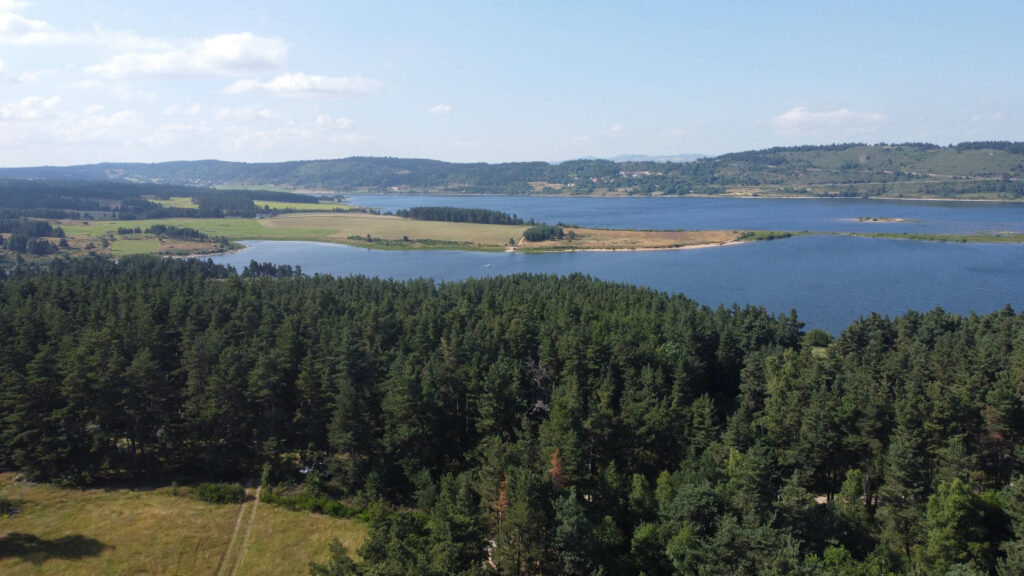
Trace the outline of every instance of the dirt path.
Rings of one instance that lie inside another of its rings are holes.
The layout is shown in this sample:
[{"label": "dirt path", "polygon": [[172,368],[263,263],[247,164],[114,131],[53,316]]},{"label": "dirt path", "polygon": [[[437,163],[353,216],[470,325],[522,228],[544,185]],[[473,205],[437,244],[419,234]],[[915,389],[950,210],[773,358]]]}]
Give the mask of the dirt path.
[{"label": "dirt path", "polygon": [[[220,576],[236,576],[243,562],[250,540],[255,517],[256,508],[261,494],[261,487],[258,487],[254,500],[244,502],[241,506],[232,536],[225,553],[221,558],[216,574]],[[239,538],[244,524],[244,537]]]}]

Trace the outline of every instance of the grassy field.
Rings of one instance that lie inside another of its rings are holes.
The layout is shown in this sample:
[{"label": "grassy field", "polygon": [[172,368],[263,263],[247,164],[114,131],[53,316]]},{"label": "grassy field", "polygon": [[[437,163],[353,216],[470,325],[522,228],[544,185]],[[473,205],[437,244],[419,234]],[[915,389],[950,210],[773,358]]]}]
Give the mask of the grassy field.
[{"label": "grassy field", "polygon": [[[352,206],[330,202],[323,202],[314,204],[308,203],[291,202],[260,200],[256,199],[254,202],[258,208],[269,210],[323,211],[348,210],[352,210]],[[148,196],[148,200],[164,207],[173,208],[181,208],[192,209],[199,207],[190,197],[172,197],[168,199],[159,199]]]},{"label": "grassy field", "polygon": [[217,184],[213,186],[214,189],[223,190],[238,190],[261,191],[284,192],[300,192],[294,189],[281,187],[267,184],[267,185],[246,184],[234,183],[229,183],[227,184]]},{"label": "grassy field", "polygon": [[146,238],[144,239],[120,239],[116,240],[110,244],[110,252],[116,256],[125,256],[134,254],[153,253],[159,252],[163,247],[160,241],[155,238]]},{"label": "grassy field", "polygon": [[[534,251],[581,250],[630,250],[665,249],[708,244],[722,244],[740,239],[740,233],[733,231],[644,231],[571,228],[575,238],[531,243],[523,243],[522,236],[528,226],[515,226],[414,220],[391,216],[346,212],[342,213],[299,213],[261,219],[174,219],[132,221],[133,225],[144,229],[156,223],[192,228],[214,237],[222,236],[232,240],[294,240],[342,243],[388,249],[437,248],[450,249],[505,250],[513,239],[518,250]],[[59,221],[71,239],[110,237],[125,222],[111,221],[94,221],[87,224],[77,221]],[[125,254],[159,250],[152,239],[119,239],[114,241],[115,253]]]},{"label": "grassy field", "polygon": [[330,202],[322,202],[317,204],[293,202],[255,200],[256,207],[268,210],[284,210],[307,211],[342,211],[353,210],[353,206]]},{"label": "grassy field", "polygon": [[198,208],[198,205],[193,201],[191,197],[172,197],[168,199],[158,199],[150,197],[146,199],[161,206],[171,208],[184,208],[189,209]]},{"label": "grassy field", "polygon": [[[0,518],[0,573],[6,576],[35,575],[151,574],[216,575],[234,532],[240,509],[239,505],[212,505],[173,493],[170,488],[147,490],[66,490],[39,484],[15,484],[12,474],[0,474],[0,494],[14,500],[17,512],[9,518]],[[256,509],[251,533],[238,575],[306,574],[308,561],[325,559],[328,541],[339,538],[350,551],[359,548],[366,536],[365,526],[357,521],[289,511],[261,503]]]},{"label": "grassy field", "polygon": [[[540,242],[525,242],[522,237],[527,226],[515,226],[427,221],[355,212],[306,212],[256,219],[231,218],[213,219],[183,218],[131,221],[130,225],[146,229],[155,223],[195,229],[212,237],[224,237],[231,241],[250,240],[307,241],[341,243],[379,249],[455,249],[497,251],[509,249],[511,239],[517,251],[538,252],[577,250],[662,250],[782,238],[802,233],[723,231],[680,231],[608,230],[564,227],[566,235],[563,239]],[[124,221],[81,221],[63,220],[53,222],[65,230],[71,246],[80,250],[90,243],[97,246],[106,241],[110,247],[89,249],[119,255],[143,253],[181,254],[188,253],[208,253],[221,249],[214,243],[190,243],[168,239],[117,237],[116,230],[126,225]],[[967,236],[878,233],[862,233],[864,237],[953,242],[1024,242],[1024,234],[1006,233],[980,234]]]},{"label": "grassy field", "polygon": [[315,514],[291,511],[272,505],[260,504],[256,512],[255,522],[249,543],[247,553],[240,566],[238,576],[274,576],[288,574],[308,574],[308,563],[313,560],[324,562],[329,542],[338,538],[351,554],[361,546],[367,535],[365,524],[354,520],[337,519]]},{"label": "grassy field", "polygon": [[341,213],[337,214],[289,214],[259,221],[270,234],[281,235],[296,233],[306,230],[331,231],[320,239],[331,242],[349,242],[349,236],[372,237],[386,240],[423,239],[463,244],[467,247],[499,249],[507,244],[510,238],[519,239],[528,226],[515,226],[427,221],[361,213]]},{"label": "grassy field", "polygon": [[[607,230],[576,228],[565,228],[566,236],[562,239],[520,244],[517,248],[526,251],[593,250],[656,250],[715,245],[720,245],[740,240],[741,233],[734,231],[659,231]],[[575,235],[573,239],[568,238],[570,230]]]},{"label": "grassy field", "polygon": [[117,229],[129,224],[133,227],[139,227],[144,230],[155,224],[192,228],[211,236],[224,236],[230,239],[241,239],[260,238],[262,227],[257,219],[228,218],[218,219],[184,218],[172,218],[170,219],[135,220],[129,222],[121,221],[89,221],[87,225],[80,221],[57,221],[68,236],[79,235],[98,237],[111,234],[116,234]]}]

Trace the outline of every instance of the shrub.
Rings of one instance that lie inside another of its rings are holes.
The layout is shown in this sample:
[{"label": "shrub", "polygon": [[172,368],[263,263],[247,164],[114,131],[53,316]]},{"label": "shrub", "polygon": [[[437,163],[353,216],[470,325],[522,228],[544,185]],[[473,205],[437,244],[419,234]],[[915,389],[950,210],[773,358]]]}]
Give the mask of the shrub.
[{"label": "shrub", "polygon": [[524,233],[524,238],[529,242],[538,242],[550,239],[562,239],[564,232],[561,227],[544,224],[537,224],[527,229]]},{"label": "shrub", "polygon": [[275,494],[265,490],[261,498],[262,503],[273,504],[294,511],[305,511],[329,516],[337,518],[350,518],[358,515],[359,511],[340,502],[323,497],[314,496],[307,493],[292,496]]},{"label": "shrub", "polygon": [[201,483],[194,488],[193,492],[193,496],[198,499],[207,502],[218,504],[241,503],[245,500],[245,490],[239,483]]}]

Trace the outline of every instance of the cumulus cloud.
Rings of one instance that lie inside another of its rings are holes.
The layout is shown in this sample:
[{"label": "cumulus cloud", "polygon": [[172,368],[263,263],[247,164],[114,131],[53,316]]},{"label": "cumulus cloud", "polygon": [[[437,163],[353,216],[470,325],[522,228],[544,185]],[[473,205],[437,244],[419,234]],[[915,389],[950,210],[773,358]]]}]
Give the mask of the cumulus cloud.
[{"label": "cumulus cloud", "polygon": [[447,104],[438,104],[427,109],[428,113],[436,115],[444,115],[450,113],[451,109],[451,106]]},{"label": "cumulus cloud", "polygon": [[93,91],[98,90],[103,88],[104,84],[97,80],[83,80],[71,84],[71,87],[77,90],[86,91]]},{"label": "cumulus cloud", "polygon": [[108,115],[101,111],[87,110],[84,115],[71,117],[60,126],[55,129],[58,134],[65,142],[119,141],[127,142],[136,130],[143,122],[143,117],[136,110],[120,110]]},{"label": "cumulus cloud", "polygon": [[73,32],[59,30],[45,21],[27,18],[15,12],[28,6],[28,2],[0,0],[0,44],[28,46],[72,43],[93,44],[116,50],[169,50],[173,47],[169,42],[160,39],[143,37],[131,30],[109,30],[101,28],[98,24],[94,24],[90,32],[77,31]]},{"label": "cumulus cloud", "polygon": [[47,115],[61,100],[60,96],[56,96],[46,99],[35,96],[23,98],[19,101],[6,104],[0,106],[0,120],[37,120]]},{"label": "cumulus cloud", "polygon": [[156,94],[147,90],[137,89],[126,83],[117,83],[109,89],[110,95],[127,102],[141,102],[146,103],[155,102],[157,98]]},{"label": "cumulus cloud", "polygon": [[16,82],[23,84],[35,84],[43,77],[52,73],[52,70],[38,70],[34,71],[31,71],[20,74],[16,77]]},{"label": "cumulus cloud", "polygon": [[285,63],[289,45],[281,39],[256,36],[250,33],[220,35],[196,41],[183,48],[157,52],[142,53],[132,52],[118,55],[100,64],[86,68],[85,72],[109,78],[118,78],[135,74],[202,76],[225,76],[247,74],[280,68]]},{"label": "cumulus cloud", "polygon": [[0,60],[0,83],[27,84],[34,84],[39,82],[43,77],[52,73],[54,71],[46,69],[24,72],[15,76],[8,75],[5,71],[5,64],[3,60]]},{"label": "cumulus cloud", "polygon": [[[66,43],[74,38],[70,35],[60,31],[44,21],[29,19],[10,11],[0,12],[0,43],[12,45],[25,46]],[[7,9],[16,8],[15,3],[8,3]]]},{"label": "cumulus cloud", "polygon": [[246,121],[257,119],[268,120],[278,119],[279,115],[275,110],[269,108],[257,106],[245,106],[232,108],[228,107],[217,109],[214,114],[216,118],[221,120]]},{"label": "cumulus cloud", "polygon": [[97,24],[93,26],[91,34],[76,34],[73,38],[77,41],[98,44],[113,50],[141,50],[164,51],[173,49],[173,45],[165,40],[141,36],[131,30],[107,30]]},{"label": "cumulus cloud", "polygon": [[372,137],[336,128],[350,122],[346,119],[320,115],[312,121],[293,121],[282,124],[272,129],[253,129],[244,126],[229,130],[224,135],[224,146],[238,150],[251,150],[292,149],[313,144],[319,148],[331,145],[348,145],[355,143],[373,141]]},{"label": "cumulus cloud", "polygon": [[844,108],[825,111],[814,111],[800,105],[770,119],[770,125],[781,131],[808,131],[826,128],[839,128],[860,131],[873,130],[885,120],[885,116],[879,113],[867,112],[857,112]]},{"label": "cumulus cloud", "polygon": [[352,77],[329,77],[299,73],[289,73],[280,75],[266,82],[251,79],[239,80],[222,91],[227,94],[241,94],[255,92],[265,92],[277,95],[319,96],[330,97],[346,97],[364,95],[377,91],[381,85],[380,81],[356,76]]},{"label": "cumulus cloud", "polygon": [[621,133],[624,128],[624,125],[620,123],[617,123],[610,128],[611,133],[614,135]]},{"label": "cumulus cloud", "polygon": [[318,128],[325,129],[336,129],[347,130],[352,128],[353,124],[352,120],[347,118],[335,118],[329,115],[319,115],[316,119],[315,123]]},{"label": "cumulus cloud", "polygon": [[134,133],[145,130],[143,116],[134,110],[122,110],[107,114],[102,106],[88,106],[78,110],[69,110],[60,106],[61,99],[58,95],[47,98],[32,96],[13,102],[0,104],[0,147],[12,147],[22,150],[38,146],[48,149],[54,145],[88,143],[101,141],[129,143]]},{"label": "cumulus cloud", "polygon": [[197,137],[207,138],[212,129],[206,122],[192,123],[166,123],[161,125],[154,131],[141,138],[141,142],[145,145],[154,148],[165,148],[191,141]]}]

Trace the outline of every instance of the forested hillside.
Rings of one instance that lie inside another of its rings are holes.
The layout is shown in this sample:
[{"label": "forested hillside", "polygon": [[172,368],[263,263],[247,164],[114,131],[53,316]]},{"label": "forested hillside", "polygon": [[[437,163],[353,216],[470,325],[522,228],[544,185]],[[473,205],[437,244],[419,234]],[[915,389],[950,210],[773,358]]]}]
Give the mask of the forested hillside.
[{"label": "forested hillside", "polygon": [[804,333],[795,315],[773,318],[757,307],[708,309],[686,298],[582,277],[512,276],[437,285],[432,282],[302,276],[299,270],[254,263],[241,274],[205,262],[126,258],[117,263],[96,258],[54,263],[49,272],[19,268],[0,278],[0,466],[19,468],[37,479],[73,484],[103,483],[113,478],[222,480],[257,476],[266,463],[270,481],[297,477],[301,462],[317,492],[369,504],[370,537],[356,566],[338,551],[336,573],[385,574],[850,574],[1020,574],[1024,563],[1024,451],[1024,318],[1008,308],[992,315],[959,317],[938,310],[888,319],[869,314],[834,339],[822,332]]},{"label": "forested hillside", "polygon": [[217,161],[173,162],[150,164],[102,164],[66,167],[0,168],[0,176],[22,178],[145,182],[192,186],[232,185],[237,186],[271,185],[297,189],[387,193],[502,194],[619,194],[652,195],[723,194],[847,197],[867,196],[1000,199],[1024,198],[1024,142],[967,142],[945,147],[922,143],[888,144],[840,144],[824,146],[802,146],[735,153],[687,162],[623,161],[588,159],[556,163],[536,162],[455,164],[433,160],[356,157],[341,159],[255,164]]},{"label": "forested hillside", "polygon": [[[143,219],[185,217],[201,218],[252,217],[256,215],[255,200],[315,204],[319,199],[309,195],[278,191],[222,190],[189,186],[85,180],[28,180],[12,178],[0,178],[0,216],[36,217],[40,218],[89,217],[127,219]],[[188,208],[163,206],[157,201],[173,197],[191,198],[196,206]]]}]

